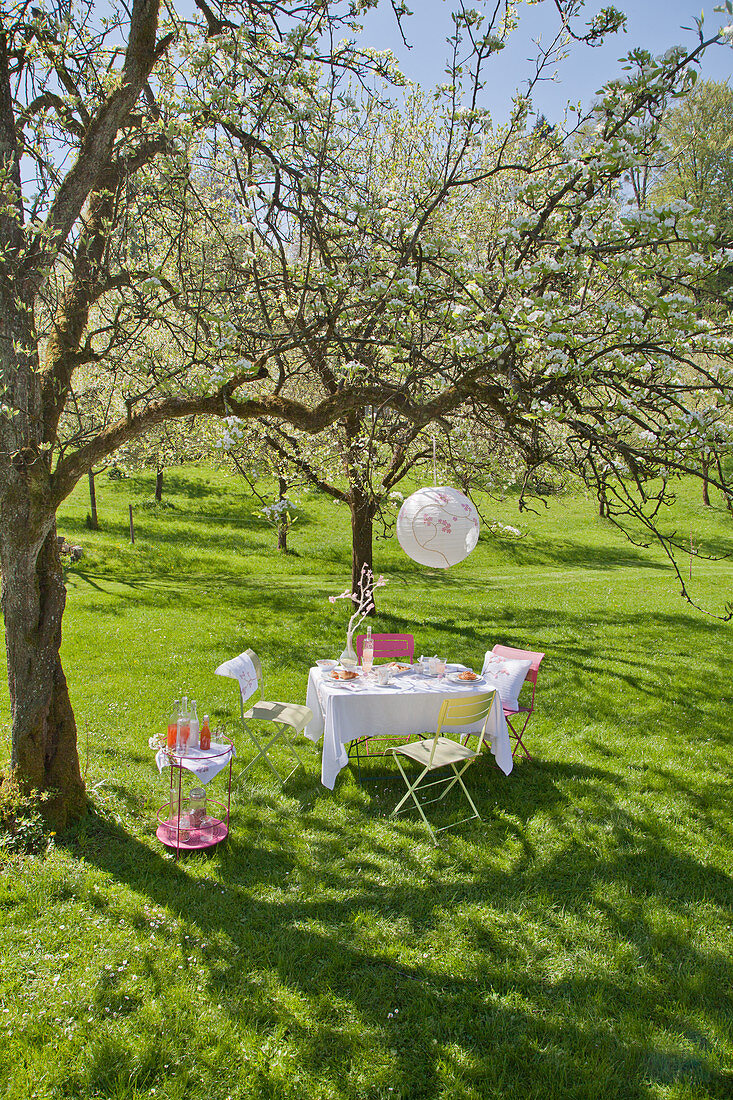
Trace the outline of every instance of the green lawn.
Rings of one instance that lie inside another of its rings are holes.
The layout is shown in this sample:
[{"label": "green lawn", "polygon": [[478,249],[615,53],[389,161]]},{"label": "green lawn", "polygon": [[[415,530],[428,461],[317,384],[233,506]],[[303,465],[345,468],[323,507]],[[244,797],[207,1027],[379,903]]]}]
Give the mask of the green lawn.
[{"label": "green lawn", "polygon": [[[507,541],[485,532],[473,556],[447,573],[430,573],[408,561],[394,542],[377,544],[376,567],[388,576],[374,629],[414,632],[418,650],[478,664],[494,642],[546,650],[528,744],[536,758],[505,777],[486,758],[468,773],[482,819],[446,832],[436,850],[417,819],[386,817],[400,790],[397,780],[360,788],[347,769],[332,794],[321,787],[318,751],[306,743],[307,766],[281,791],[264,769],[242,788],[234,806],[232,835],[217,851],[174,861],[154,836],[155,810],[166,794],[146,742],[184,690],[215,720],[234,728],[236,685],[212,674],[217,663],[249,645],[261,654],[271,695],[303,702],[312,657],[339,654],[344,642],[347,605],[327,603],[349,578],[348,512],[315,496],[304,497],[286,557],[237,481],[210,470],[182,468],[167,475],[167,509],[147,509],[153,479],[99,480],[100,532],[86,531],[87,496],[81,487],[63,510],[58,529],[87,551],[69,571],[63,650],[94,814],[56,842],[45,858],[7,859],[0,874],[0,1092],[9,1097],[312,1100],[687,1098],[733,1096],[733,807],[729,669],[731,628],[688,607],[660,553],[626,543],[581,495],[556,497],[537,515],[517,518],[515,499],[487,507],[488,517],[521,526],[523,538]],[[697,545],[733,552],[733,521],[718,504],[705,510],[690,489],[669,520]],[[710,607],[733,597],[733,563],[691,561],[696,593]],[[0,756],[9,755],[5,677],[0,684]],[[127,503],[135,504],[136,545],[127,536]],[[451,801],[437,821],[463,809]]]}]

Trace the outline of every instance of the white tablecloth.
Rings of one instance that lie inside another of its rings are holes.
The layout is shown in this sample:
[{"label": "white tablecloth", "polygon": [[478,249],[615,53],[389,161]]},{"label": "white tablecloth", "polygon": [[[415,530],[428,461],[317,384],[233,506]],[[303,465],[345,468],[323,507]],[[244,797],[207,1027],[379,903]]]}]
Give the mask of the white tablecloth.
[{"label": "white tablecloth", "polygon": [[[446,698],[478,694],[492,689],[481,681],[460,683],[409,673],[397,675],[387,687],[380,687],[360,677],[357,681],[350,681],[346,687],[336,687],[329,673],[317,668],[310,668],[306,701],[314,716],[304,731],[306,737],[316,742],[323,736],[322,761],[322,784],[332,790],[338,773],[348,762],[346,745],[355,738],[383,734],[408,735],[435,732],[441,705]],[[502,771],[508,775],[513,765],[510,740],[501,702],[497,693],[488,720],[486,739]],[[445,727],[449,733],[478,733],[481,727],[481,723],[472,726]]]}]

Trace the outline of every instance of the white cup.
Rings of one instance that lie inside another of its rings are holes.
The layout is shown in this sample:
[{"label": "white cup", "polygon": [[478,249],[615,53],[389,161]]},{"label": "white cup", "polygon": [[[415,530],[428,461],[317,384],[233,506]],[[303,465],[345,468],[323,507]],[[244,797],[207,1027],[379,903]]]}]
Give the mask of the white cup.
[{"label": "white cup", "polygon": [[391,677],[392,671],[388,665],[381,665],[376,668],[377,675],[379,684],[383,686],[387,684]]}]

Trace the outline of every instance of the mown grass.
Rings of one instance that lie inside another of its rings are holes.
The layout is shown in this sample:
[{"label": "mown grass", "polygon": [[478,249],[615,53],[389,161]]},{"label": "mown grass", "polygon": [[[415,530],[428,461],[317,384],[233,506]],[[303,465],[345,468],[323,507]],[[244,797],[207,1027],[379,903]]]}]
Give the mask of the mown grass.
[{"label": "mown grass", "polygon": [[[396,780],[361,788],[344,772],[332,794],[320,786],[318,750],[305,745],[309,766],[280,791],[264,770],[243,786],[234,805],[232,836],[216,851],[175,862],[154,838],[155,809],[166,795],[146,742],[184,689],[216,720],[233,726],[235,687],[211,673],[220,660],[250,645],[262,655],[272,696],[303,700],[309,662],[342,649],[346,607],[327,603],[348,578],[349,525],[346,511],[307,495],[290,538],[295,555],[277,555],[273,535],[237,482],[213,471],[183,468],[168,477],[166,510],[140,507],[152,493],[150,477],[99,484],[101,532],[85,530],[86,497],[80,489],[65,508],[58,528],[87,552],[69,571],[63,654],[80,728],[80,749],[95,811],[42,857],[5,862],[0,880],[0,1083],[9,1098],[367,1098],[464,1100],[546,1098],[729,1098],[733,1093],[732,750],[729,705],[730,627],[688,608],[660,554],[626,544],[582,496],[560,496],[538,515],[518,520],[525,536],[513,542],[485,533],[474,555],[448,573],[429,573],[407,561],[394,542],[378,544],[377,567],[390,577],[374,628],[413,631],[419,650],[477,663],[495,641],[546,650],[529,742],[536,758],[506,778],[485,760],[470,775],[483,820],[446,832],[437,851],[416,821],[385,816],[400,792]],[[722,508],[704,509],[690,489],[669,522],[720,550],[733,550],[733,523]],[[718,605],[733,590],[733,566],[691,561],[699,598]],[[492,518],[517,524],[515,505],[511,500],[488,509]],[[127,542],[127,504],[135,503],[136,544]]]}]

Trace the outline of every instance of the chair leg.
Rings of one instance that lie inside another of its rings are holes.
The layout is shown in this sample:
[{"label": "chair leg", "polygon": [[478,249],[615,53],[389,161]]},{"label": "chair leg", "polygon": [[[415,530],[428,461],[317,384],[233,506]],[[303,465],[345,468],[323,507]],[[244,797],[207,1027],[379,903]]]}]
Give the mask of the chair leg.
[{"label": "chair leg", "polygon": [[480,815],[461,777],[471,762],[470,760],[461,770],[460,772],[456,772],[455,765],[452,765],[457,781],[461,787],[477,819],[481,820]]},{"label": "chair leg", "polygon": [[297,761],[296,770],[298,765],[305,771],[306,767],[304,762],[298,753],[294,744],[287,731],[283,733],[283,739],[294,757]]},{"label": "chair leg", "polygon": [[[262,758],[282,787],[300,766],[305,770],[305,765],[287,734],[284,730],[280,730],[263,746],[247,724],[243,722],[243,728],[258,750],[257,755],[242,769],[237,778],[238,785],[244,776],[257,761]],[[280,775],[270,759],[268,752],[269,748],[279,740],[283,740],[286,744],[297,761],[296,767],[283,779]]]},{"label": "chair leg", "polygon": [[348,756],[351,757],[352,749],[355,753],[357,768],[357,781],[360,786],[362,785],[362,776],[360,762],[360,746],[361,738],[357,738],[349,744]]},{"label": "chair leg", "polygon": [[456,767],[452,764],[450,765],[454,773],[455,777],[452,781],[446,781],[448,784],[443,792],[439,797],[438,800],[442,800],[458,782],[465,791],[465,787],[460,777],[469,765],[475,762],[473,760],[468,760],[461,769],[460,773],[456,771]]},{"label": "chair leg", "polygon": [[506,719],[507,725],[511,731],[514,737],[514,746],[512,752],[514,758],[518,749],[521,749],[527,759],[531,761],[533,758],[526,748],[523,742],[522,737],[526,729],[530,716],[528,715],[522,728],[521,731],[517,731],[512,724],[509,718]]},{"label": "chair leg", "polygon": [[376,756],[385,757],[390,754],[390,749],[383,753],[369,754],[369,737],[354,739],[350,744],[348,752],[349,759],[356,759],[357,771],[357,781],[361,787],[365,782],[372,782],[392,778],[392,773],[382,773],[373,775],[367,774],[362,775],[360,763],[360,745],[366,742],[366,757]]},{"label": "chair leg", "polygon": [[411,797],[431,837],[435,846],[437,846],[438,842],[434,832],[427,819],[420,803],[416,796],[415,791],[426,774],[430,770],[427,767],[421,772],[414,784],[411,784],[407,775],[398,756],[395,753],[395,760],[406,784],[407,788],[407,792],[393,810],[390,816],[395,816],[409,797]]},{"label": "chair leg", "polygon": [[250,728],[245,724],[243,729],[254,744],[258,751],[256,756],[244,767],[237,778],[237,784],[239,784],[244,776],[257,761],[262,758],[280,784],[284,782],[272,763],[267,752],[271,745],[278,739],[279,735],[273,738],[263,747],[258,740]]}]

